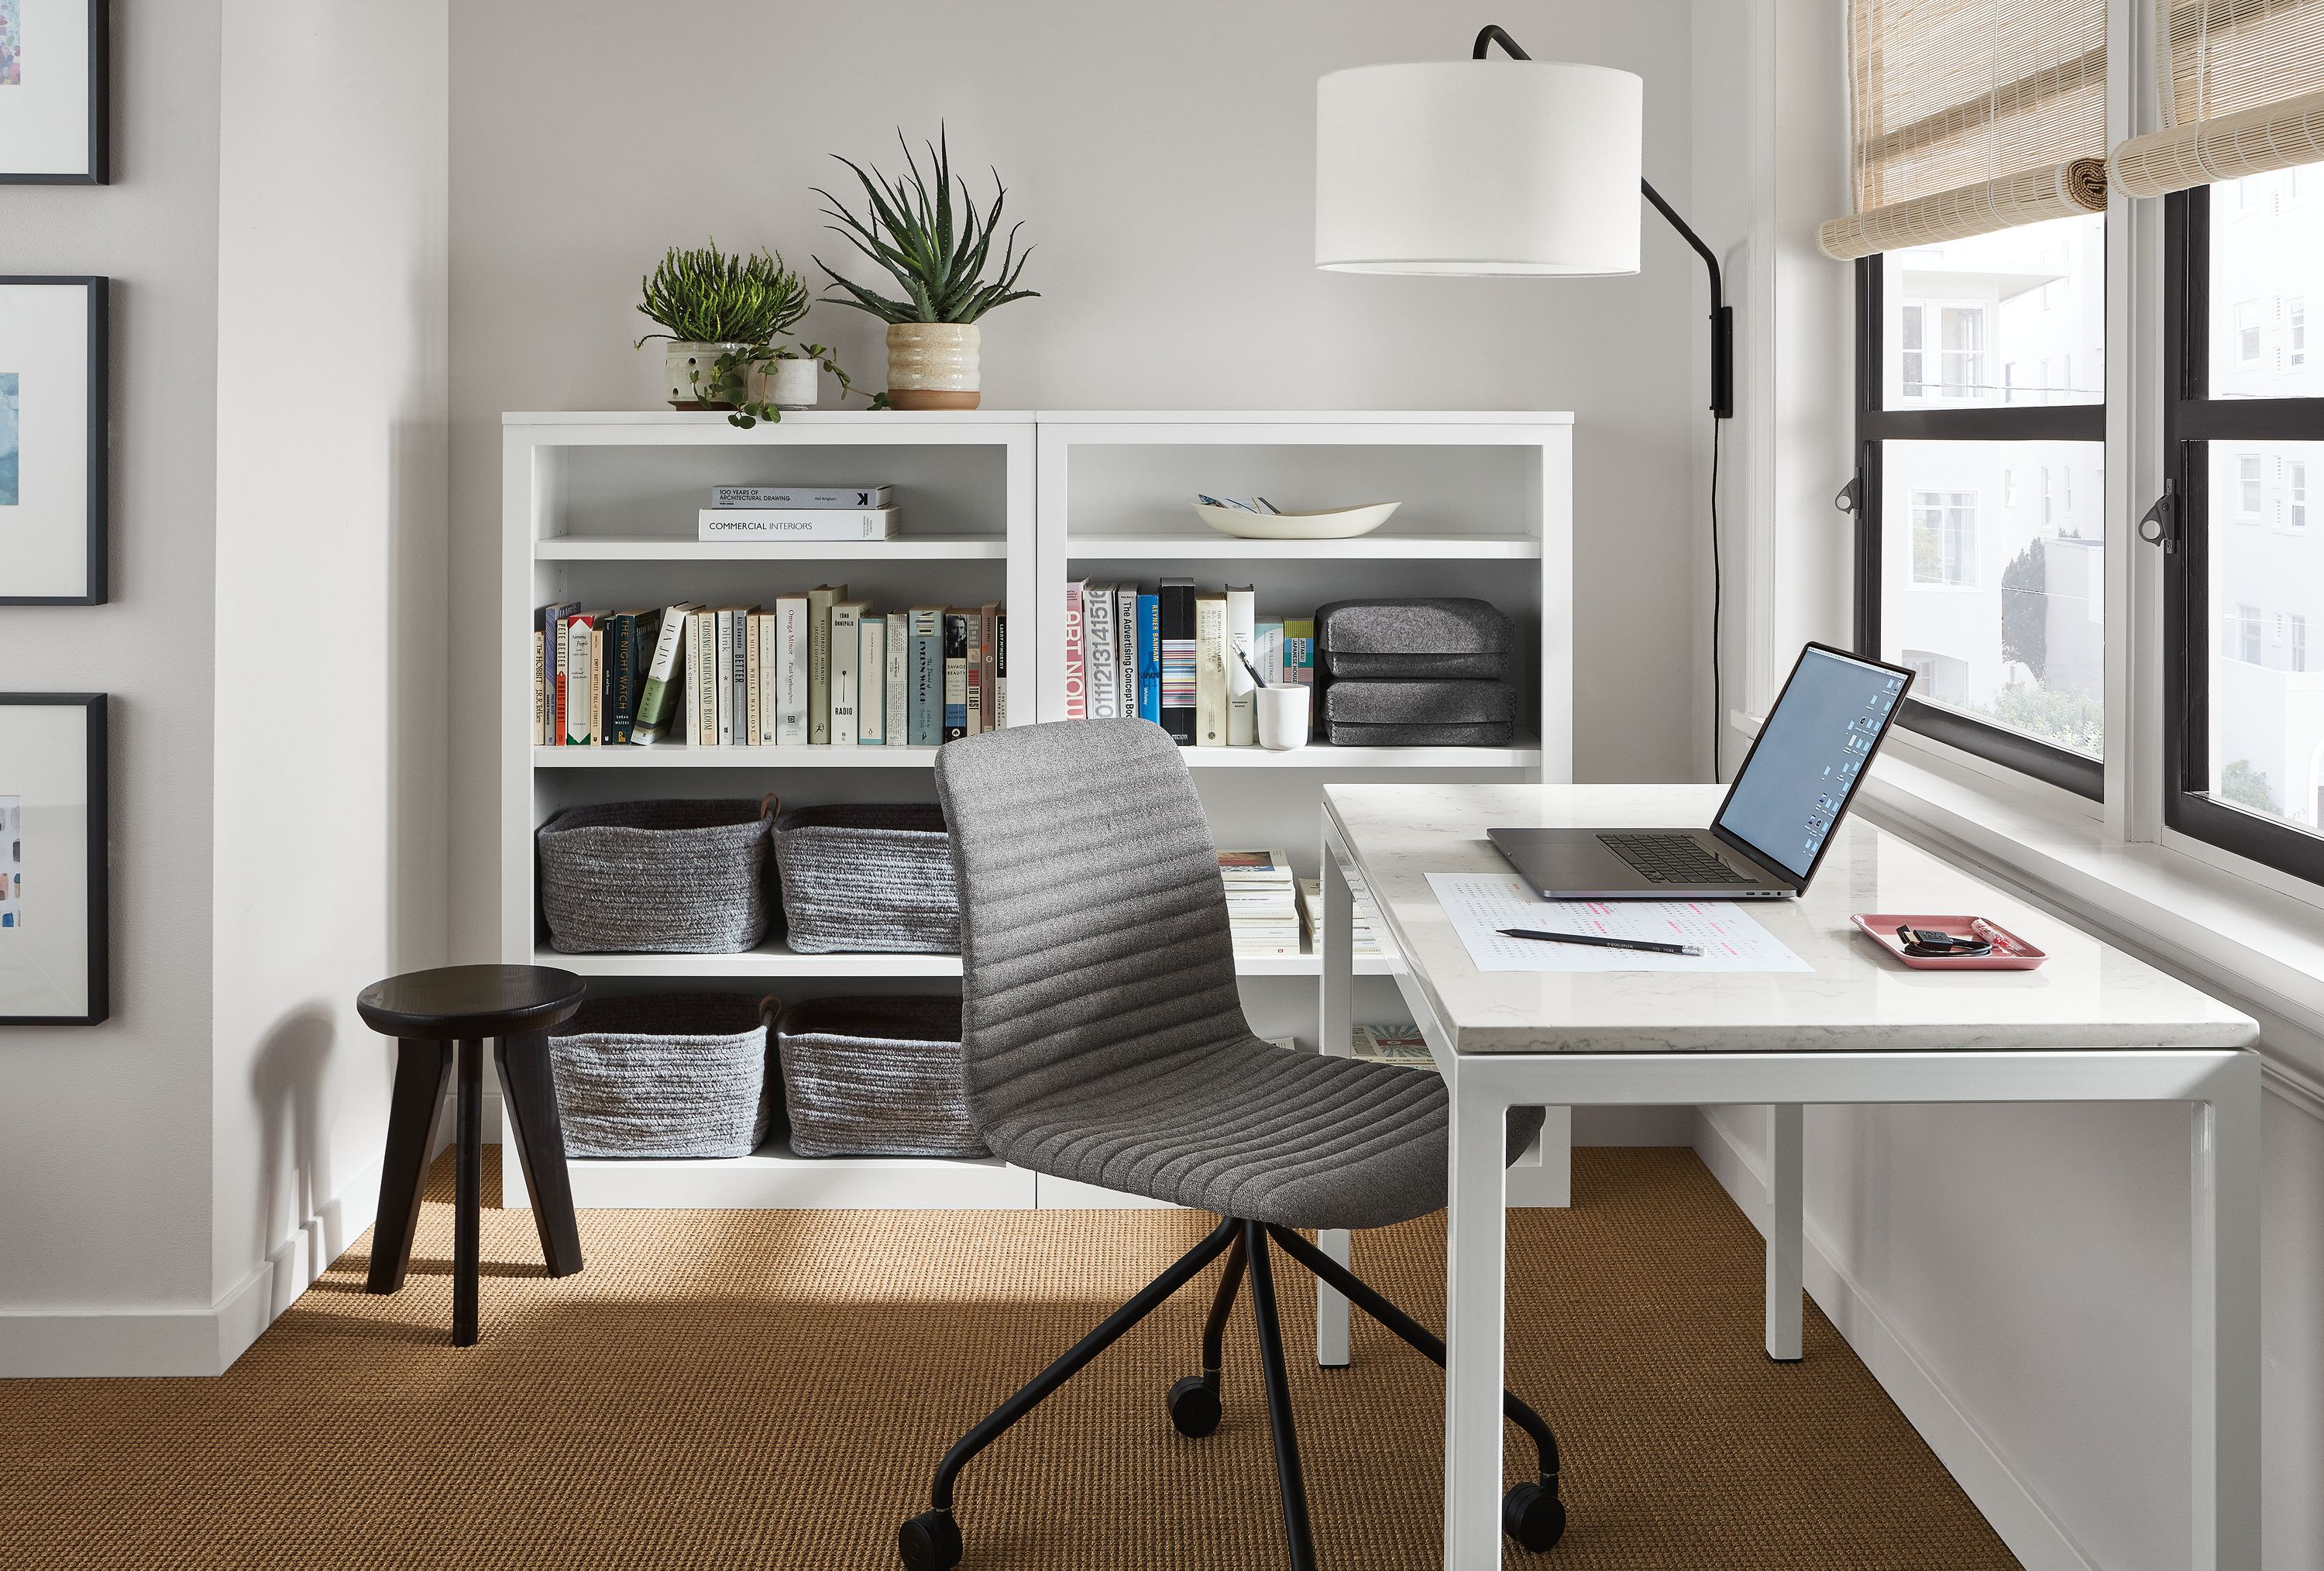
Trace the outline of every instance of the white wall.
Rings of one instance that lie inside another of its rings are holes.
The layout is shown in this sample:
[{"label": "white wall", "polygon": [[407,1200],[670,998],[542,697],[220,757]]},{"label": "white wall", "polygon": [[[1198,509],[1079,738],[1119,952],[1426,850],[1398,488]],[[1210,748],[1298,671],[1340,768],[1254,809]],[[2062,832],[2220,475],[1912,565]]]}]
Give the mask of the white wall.
[{"label": "white wall", "polygon": [[[195,1110],[208,1104],[212,938],[207,896],[211,864],[212,610],[219,25],[216,5],[190,0],[114,0],[114,183],[105,188],[0,186],[0,273],[111,276],[112,603],[101,607],[0,607],[0,665],[10,690],[106,690],[112,698],[112,1018],[89,1029],[6,1029],[0,1044],[0,1374],[164,1365],[208,1335],[209,1130]],[[82,1312],[109,1317],[92,1330]]]},{"label": "white wall", "polygon": [[[452,104],[453,658],[456,670],[490,669],[499,531],[499,415],[505,410],[645,407],[659,387],[659,347],[635,352],[637,281],[670,245],[771,245],[799,267],[847,254],[822,226],[810,185],[844,190],[833,152],[894,163],[893,126],[933,135],[941,118],[964,171],[999,166],[1036,252],[1024,281],[1045,297],[1006,306],[983,322],[986,402],[996,407],[1536,408],[1576,410],[1576,607],[1587,684],[1576,696],[1576,775],[1595,780],[1690,778],[1702,769],[1693,626],[1703,534],[1684,458],[1704,401],[1700,263],[1649,211],[1640,276],[1591,281],[1405,279],[1321,274],[1312,267],[1314,82],[1319,73],[1355,63],[1464,57],[1480,24],[1500,22],[1536,55],[1622,66],[1646,78],[1648,177],[1683,211],[1691,198],[1689,5],[1677,0],[1610,7],[1570,3],[1426,7],[1379,0],[1126,7],[1051,1],[971,7],[924,0],[851,8],[705,4],[641,13],[614,0],[512,0],[454,14]],[[453,778],[480,782],[453,799],[455,952],[491,955],[496,828],[487,780],[499,722],[492,683],[453,684]],[[877,323],[826,305],[806,325],[874,388],[884,373]],[[731,67],[741,84],[724,97],[704,84]]]},{"label": "white wall", "polygon": [[355,993],[379,977],[441,962],[445,946],[443,776],[447,0],[379,8],[315,6],[290,0],[226,0],[219,204],[217,661],[226,726],[216,756],[217,929],[214,1004],[212,1287],[233,1323],[254,1334],[371,1220],[384,1133],[392,1047],[355,1015]]}]

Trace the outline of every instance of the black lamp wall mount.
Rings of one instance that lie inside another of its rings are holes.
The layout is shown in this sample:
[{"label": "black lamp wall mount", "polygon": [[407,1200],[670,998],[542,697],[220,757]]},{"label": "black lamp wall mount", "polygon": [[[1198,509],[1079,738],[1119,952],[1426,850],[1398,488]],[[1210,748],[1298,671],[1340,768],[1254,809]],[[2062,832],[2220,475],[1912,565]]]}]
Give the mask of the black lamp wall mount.
[{"label": "black lamp wall mount", "polygon": [[[1720,269],[1714,253],[1652,185],[1642,179],[1640,183],[1643,196],[1702,259],[1709,275],[1711,303],[1711,411],[1720,420],[1733,417],[1733,309],[1724,302]],[[1488,23],[1476,36],[1472,59],[1486,59],[1490,46],[1498,42],[1513,60],[1525,60],[1532,59],[1503,28]]]}]

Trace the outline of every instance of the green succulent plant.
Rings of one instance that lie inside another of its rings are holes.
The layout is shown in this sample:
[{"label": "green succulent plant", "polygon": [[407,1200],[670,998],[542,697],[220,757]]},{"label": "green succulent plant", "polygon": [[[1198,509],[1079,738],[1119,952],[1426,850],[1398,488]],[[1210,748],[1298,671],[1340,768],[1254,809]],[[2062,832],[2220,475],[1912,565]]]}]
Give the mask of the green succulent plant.
[{"label": "green succulent plant", "polygon": [[941,130],[938,143],[927,145],[933,166],[925,176],[899,129],[899,141],[907,155],[908,175],[895,180],[835,154],[857,177],[868,203],[867,217],[859,217],[821,187],[832,228],[885,272],[903,291],[903,298],[890,298],[852,282],[816,257],[815,262],[844,293],[823,297],[858,309],[890,324],[917,322],[973,323],[992,308],[1038,292],[1015,287],[1032,248],[1020,255],[1013,250],[1018,224],[1008,230],[1003,254],[991,280],[984,277],[991,241],[999,232],[1006,192],[994,171],[995,195],[989,210],[980,208],[962,176],[955,211],[947,143]]},{"label": "green succulent plant", "polygon": [[807,284],[777,255],[761,248],[755,255],[723,254],[714,241],[704,250],[670,249],[652,273],[641,279],[641,300],[637,310],[666,330],[639,338],[638,347],[658,337],[689,342],[765,345],[800,321],[812,303]]}]

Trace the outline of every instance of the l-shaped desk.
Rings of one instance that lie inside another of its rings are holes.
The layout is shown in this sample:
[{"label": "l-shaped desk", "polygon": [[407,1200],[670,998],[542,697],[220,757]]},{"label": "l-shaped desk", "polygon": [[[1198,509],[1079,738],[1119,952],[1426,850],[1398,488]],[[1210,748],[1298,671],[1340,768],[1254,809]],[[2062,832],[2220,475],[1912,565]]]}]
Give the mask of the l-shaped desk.
[{"label": "l-shaped desk", "polygon": [[[1321,1038],[1327,1050],[1348,1050],[1352,991],[1351,869],[1369,892],[1403,999],[1425,1037],[1451,1095],[1444,1566],[1461,1571],[1499,1567],[1506,1112],[1519,1105],[1757,1104],[1770,1107],[1766,1348],[1777,1360],[1802,1356],[1802,1104],[2156,1100],[2188,1103],[2193,1206],[2193,1545],[2197,1571],[2241,1571],[2259,1566],[2259,1071],[2253,1020],[1862,820],[1846,822],[1807,896],[1751,908],[1765,926],[1813,967],[1812,974],[1480,973],[1425,880],[1428,873],[1508,872],[1483,833],[1498,825],[1642,827],[1705,824],[1720,796],[1716,786],[1333,785],[1324,790]],[[2051,956],[2039,971],[1930,973],[1904,968],[1850,925],[1851,911],[1977,912],[2039,942]],[[1345,1351],[1346,1300],[1319,1289],[1318,1345]],[[1343,1261],[1344,1232],[1323,1240]],[[1554,1425],[1554,1393],[1536,1396]]]}]

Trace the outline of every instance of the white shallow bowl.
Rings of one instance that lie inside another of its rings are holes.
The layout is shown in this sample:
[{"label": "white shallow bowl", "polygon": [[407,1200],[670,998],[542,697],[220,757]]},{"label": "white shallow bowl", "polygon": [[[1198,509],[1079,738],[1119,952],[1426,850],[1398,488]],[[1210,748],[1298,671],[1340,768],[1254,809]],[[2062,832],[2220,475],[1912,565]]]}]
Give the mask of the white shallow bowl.
[{"label": "white shallow bowl", "polygon": [[1259,540],[1329,540],[1359,537],[1381,526],[1401,504],[1393,502],[1311,513],[1252,513],[1235,509],[1196,504],[1194,510],[1211,528],[1231,537]]}]

